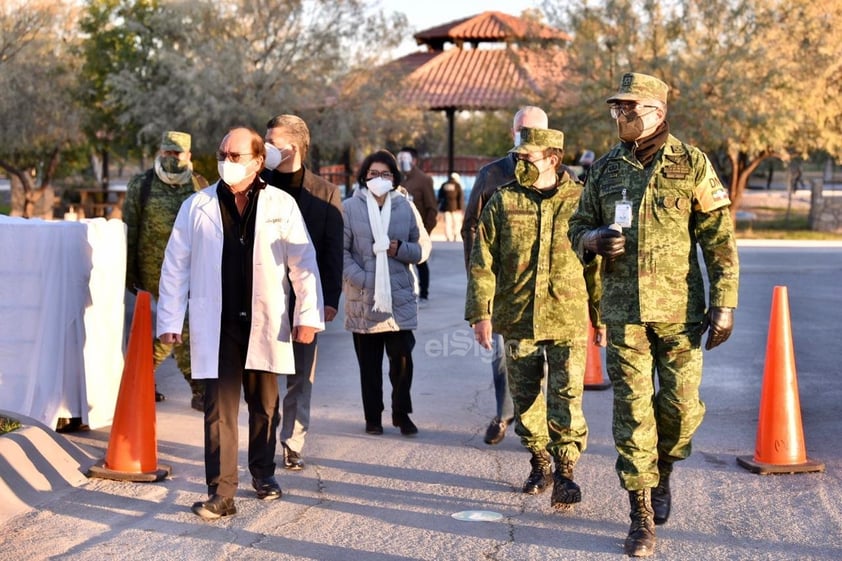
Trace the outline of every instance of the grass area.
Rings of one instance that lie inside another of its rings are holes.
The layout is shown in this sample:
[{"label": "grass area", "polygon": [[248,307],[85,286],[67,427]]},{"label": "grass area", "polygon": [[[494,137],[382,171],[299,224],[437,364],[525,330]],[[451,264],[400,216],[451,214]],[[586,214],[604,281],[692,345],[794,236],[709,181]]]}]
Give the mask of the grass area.
[{"label": "grass area", "polygon": [[0,435],[19,429],[21,426],[20,422],[14,419],[8,417],[0,416]]},{"label": "grass area", "polygon": [[736,233],[738,239],[774,239],[797,240],[842,241],[842,234],[829,232],[811,231],[808,226],[808,211],[800,209],[791,209],[787,216],[786,208],[772,207],[760,207],[747,209],[757,217],[749,220],[739,218],[736,223]]}]

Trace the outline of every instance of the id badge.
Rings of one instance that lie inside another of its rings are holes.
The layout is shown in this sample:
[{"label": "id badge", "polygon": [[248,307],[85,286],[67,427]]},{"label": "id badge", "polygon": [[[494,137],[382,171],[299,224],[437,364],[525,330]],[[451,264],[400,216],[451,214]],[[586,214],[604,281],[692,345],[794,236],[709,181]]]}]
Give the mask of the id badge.
[{"label": "id badge", "polygon": [[614,222],[624,228],[630,228],[632,225],[632,206],[631,201],[626,198],[626,189],[623,189],[622,194],[622,200],[615,202],[615,209]]}]

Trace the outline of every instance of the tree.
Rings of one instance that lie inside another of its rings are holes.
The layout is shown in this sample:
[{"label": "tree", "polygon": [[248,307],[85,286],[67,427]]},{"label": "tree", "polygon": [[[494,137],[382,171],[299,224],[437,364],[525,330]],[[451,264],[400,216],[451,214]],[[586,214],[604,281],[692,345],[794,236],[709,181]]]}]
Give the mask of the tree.
[{"label": "tree", "polygon": [[604,150],[614,142],[613,124],[607,119],[604,100],[617,86],[619,75],[629,70],[657,75],[671,86],[669,125],[678,136],[708,152],[730,190],[732,214],[737,212],[750,175],[769,157],[784,160],[821,150],[842,157],[842,128],[839,93],[842,40],[833,27],[842,17],[842,4],[829,0],[686,0],[669,5],[653,0],[611,0],[599,5],[581,1],[562,5],[551,0],[544,5],[550,18],[568,27],[575,37],[572,49],[573,70],[581,93],[574,112],[566,113],[567,126],[582,130],[587,142]]},{"label": "tree", "polygon": [[78,158],[79,147],[84,141],[80,129],[80,111],[72,95],[75,88],[78,63],[68,47],[73,44],[76,9],[73,2],[50,0],[11,0],[0,5],[0,136],[4,141],[0,148],[0,166],[12,179],[12,214],[17,216],[53,218],[54,180],[59,176],[69,174]]},{"label": "tree", "polygon": [[[207,0],[193,2],[161,3],[151,0],[90,0],[90,35],[85,48],[98,113],[110,116],[103,127],[113,132],[120,145],[153,152],[163,130],[177,128],[194,135],[194,154],[211,154],[225,131],[233,125],[245,124],[260,129],[272,115],[281,112],[297,113],[309,121],[323,122],[326,114],[331,117],[324,143],[330,149],[352,138],[344,121],[348,116],[330,109],[340,104],[336,97],[342,78],[375,60],[380,51],[398,44],[406,21],[377,13],[367,16],[369,4],[356,0],[236,0],[224,3]],[[110,61],[99,61],[103,47],[110,46]]]}]

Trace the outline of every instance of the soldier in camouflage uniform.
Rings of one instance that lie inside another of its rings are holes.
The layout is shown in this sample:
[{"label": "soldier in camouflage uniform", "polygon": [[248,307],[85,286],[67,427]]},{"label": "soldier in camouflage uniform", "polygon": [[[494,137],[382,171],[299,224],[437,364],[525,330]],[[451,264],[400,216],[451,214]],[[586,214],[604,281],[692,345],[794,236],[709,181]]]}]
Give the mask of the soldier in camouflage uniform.
[{"label": "soldier in camouflage uniform", "polygon": [[[591,166],[578,210],[570,220],[569,237],[584,264],[601,255],[605,261],[603,281],[602,316],[608,328],[607,369],[614,388],[613,434],[618,455],[616,467],[622,487],[629,491],[631,527],[624,546],[628,556],[652,556],[655,545],[655,525],[667,522],[671,504],[669,480],[674,462],[687,458],[691,452],[691,440],[706,410],[698,394],[702,373],[701,335],[709,328],[705,348],[709,350],[725,341],[731,333],[738,292],[738,257],[728,195],[704,153],[672,136],[666,121],[668,85],[653,76],[631,73],[624,75],[618,92],[607,100],[621,141]],[[700,246],[710,285],[706,310],[705,290],[696,247]]]},{"label": "soldier in camouflage uniform", "polygon": [[[473,327],[478,344],[491,349],[492,331],[502,334],[506,342],[506,362],[516,418],[516,432],[532,455],[532,469],[523,487],[525,493],[538,494],[554,481],[551,505],[558,510],[567,509],[581,500],[581,489],[573,480],[573,468],[586,447],[588,431],[582,408],[589,306],[594,327],[601,333],[599,319],[596,315],[598,295],[589,298],[589,288],[598,287],[596,262],[583,269],[567,238],[568,219],[577,207],[582,187],[565,172],[556,172],[563,155],[563,132],[551,129],[521,128],[520,142],[512,151],[517,158],[514,181],[500,188],[485,205],[479,221],[476,238],[471,251],[465,317]],[[542,391],[545,363],[547,368],[547,398]],[[555,461],[555,473],[551,468],[551,456]]]},{"label": "soldier in camouflage uniform", "polygon": [[[159,152],[154,163],[154,168],[132,178],[127,187],[127,195],[122,209],[123,219],[127,226],[127,267],[126,286],[133,294],[139,289],[148,291],[157,301],[160,275],[166,246],[177,214],[183,201],[208,184],[202,176],[192,172],[191,153],[191,136],[185,132],[169,131],[163,134]],[[173,346],[161,343],[158,339],[154,339],[153,355],[155,368],[170,355],[174,354],[178,367],[191,387],[193,396],[190,404],[194,409],[203,410],[204,383],[200,381],[192,381],[189,352],[188,327],[185,320],[182,344]],[[161,401],[165,397],[156,390],[156,401]]]}]

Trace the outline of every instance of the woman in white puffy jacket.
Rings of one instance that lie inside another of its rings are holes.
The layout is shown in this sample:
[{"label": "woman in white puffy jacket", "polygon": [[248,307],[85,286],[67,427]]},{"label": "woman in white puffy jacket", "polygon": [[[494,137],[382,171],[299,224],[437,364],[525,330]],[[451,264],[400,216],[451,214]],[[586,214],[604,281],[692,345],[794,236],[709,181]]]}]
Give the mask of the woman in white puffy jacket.
[{"label": "woman in white puffy jacket", "polygon": [[410,265],[426,262],[431,250],[431,242],[419,214],[400,186],[401,177],[395,157],[387,150],[379,150],[365,157],[358,174],[358,188],[350,198],[345,200],[343,290],[345,297],[345,328],[352,333],[360,371],[362,395],[367,434],[383,434],[381,415],[384,408],[382,366],[384,350],[389,360],[389,376],[392,386],[392,424],[408,437],[419,431],[409,417],[412,407],[410,392],[413,372],[412,353],[415,341],[412,331],[417,327],[417,299],[414,274]]}]

